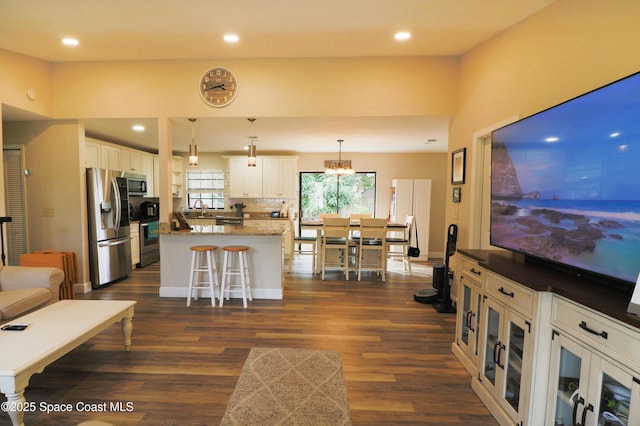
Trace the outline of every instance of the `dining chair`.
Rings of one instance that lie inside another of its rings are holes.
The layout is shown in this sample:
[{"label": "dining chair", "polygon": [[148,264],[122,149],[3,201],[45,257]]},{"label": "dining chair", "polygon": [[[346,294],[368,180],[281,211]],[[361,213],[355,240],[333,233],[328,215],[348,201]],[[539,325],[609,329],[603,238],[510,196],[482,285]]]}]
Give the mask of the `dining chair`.
[{"label": "dining chair", "polygon": [[[387,227],[387,219],[363,218],[360,221],[359,236],[352,239],[357,242],[357,271],[358,281],[360,281],[362,271],[373,271],[382,276],[382,282],[386,281],[387,237],[386,239]],[[367,256],[366,252],[372,252],[372,256]]]},{"label": "dining chair", "polygon": [[[291,250],[291,256],[289,259],[289,264],[288,269],[291,273],[294,257],[297,255],[310,255],[312,258],[312,273],[316,272],[317,242],[317,235],[311,236],[296,235],[296,228],[293,221],[289,220],[289,241]],[[308,247],[306,249],[302,246]]]},{"label": "dining chair", "polygon": [[[349,239],[350,218],[325,217],[323,221],[321,243],[321,279],[325,280],[325,271],[330,270],[343,270],[345,275],[345,279],[349,280],[349,249],[355,244]],[[329,257],[327,256],[327,250],[331,250],[336,255]]]},{"label": "dining chair", "polygon": [[352,213],[350,214],[350,218],[353,222],[353,220],[359,220],[365,218],[370,218],[373,216],[369,213]]},{"label": "dining chair", "polygon": [[[318,216],[320,222],[323,222],[325,218],[337,218],[341,217],[339,213],[320,213]],[[322,264],[322,250],[318,249],[317,248],[316,265],[319,269]],[[317,234],[316,239],[319,245],[322,241],[322,227],[317,228]],[[317,273],[320,271],[316,270],[315,272]]]},{"label": "dining chair", "polygon": [[320,213],[319,215],[319,219],[320,221],[324,221],[325,218],[339,218],[341,214],[337,213]]},{"label": "dining chair", "polygon": [[[406,272],[408,270],[410,276],[412,276],[411,259],[407,254],[410,243],[410,237],[413,230],[415,220],[413,215],[407,215],[404,222],[405,228],[402,237],[389,237],[386,241],[389,248],[388,254],[388,258],[393,259],[401,258],[403,264],[403,268]],[[394,246],[399,247],[399,248],[394,250]]]}]

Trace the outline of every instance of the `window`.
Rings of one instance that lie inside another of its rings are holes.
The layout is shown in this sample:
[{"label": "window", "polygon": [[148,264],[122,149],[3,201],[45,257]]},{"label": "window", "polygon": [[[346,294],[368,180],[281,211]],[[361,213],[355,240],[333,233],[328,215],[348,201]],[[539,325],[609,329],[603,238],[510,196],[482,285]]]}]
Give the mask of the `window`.
[{"label": "window", "polygon": [[320,213],[340,213],[342,217],[348,217],[353,213],[368,213],[375,217],[376,172],[358,172],[353,175],[337,177],[318,172],[300,172],[300,219],[305,220],[311,220],[318,219]]},{"label": "window", "polygon": [[187,172],[187,209],[202,208],[204,204],[211,209],[224,209],[224,170],[195,170]]}]

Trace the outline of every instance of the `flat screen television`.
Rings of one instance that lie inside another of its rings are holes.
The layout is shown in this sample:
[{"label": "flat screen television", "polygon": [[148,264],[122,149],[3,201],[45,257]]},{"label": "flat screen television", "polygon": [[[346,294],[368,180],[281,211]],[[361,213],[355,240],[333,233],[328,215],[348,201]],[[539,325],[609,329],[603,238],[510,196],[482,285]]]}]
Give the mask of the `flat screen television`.
[{"label": "flat screen television", "polygon": [[527,259],[539,261],[573,274],[631,290],[640,272],[640,73],[637,73],[496,130],[492,134],[490,240],[492,245],[524,254]]}]

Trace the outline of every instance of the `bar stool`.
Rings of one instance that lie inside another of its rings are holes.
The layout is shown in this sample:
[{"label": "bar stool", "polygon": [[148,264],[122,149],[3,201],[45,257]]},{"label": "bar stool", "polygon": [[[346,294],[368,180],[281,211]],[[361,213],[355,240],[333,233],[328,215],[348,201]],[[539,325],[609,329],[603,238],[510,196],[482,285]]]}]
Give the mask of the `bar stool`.
[{"label": "bar stool", "polygon": [[[191,302],[192,296],[196,301],[198,298],[198,293],[200,289],[209,289],[211,294],[211,305],[215,307],[215,289],[219,287],[218,273],[214,253],[218,246],[211,245],[190,246],[192,253],[187,302],[187,307],[189,307]],[[200,281],[200,274],[207,272],[208,281]],[[195,289],[195,296],[192,294]]]},{"label": "bar stool", "polygon": [[[222,307],[225,295],[228,301],[231,292],[242,292],[243,304],[244,308],[247,308],[247,299],[252,301],[251,288],[250,271],[247,254],[249,246],[234,245],[223,247],[224,255],[222,278],[220,297],[220,307]],[[232,284],[231,279],[233,275],[240,276],[240,283]],[[237,258],[238,266],[234,268],[234,254],[237,254]]]}]

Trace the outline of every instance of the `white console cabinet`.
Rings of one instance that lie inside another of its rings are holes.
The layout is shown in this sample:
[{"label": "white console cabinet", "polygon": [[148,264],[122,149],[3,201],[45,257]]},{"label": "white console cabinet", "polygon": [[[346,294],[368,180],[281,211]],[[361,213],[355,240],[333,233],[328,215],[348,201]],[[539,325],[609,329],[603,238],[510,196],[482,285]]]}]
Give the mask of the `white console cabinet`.
[{"label": "white console cabinet", "polygon": [[551,356],[546,424],[580,425],[585,426],[608,425],[640,425],[640,370],[639,361],[640,345],[637,339],[637,331],[613,320],[560,297],[554,297],[552,313],[553,339],[551,347]]},{"label": "white console cabinet", "polygon": [[491,411],[499,421],[515,424],[523,424],[527,414],[534,345],[532,311],[534,307],[534,296],[533,292],[513,282],[488,271],[485,282],[485,291],[482,312],[480,347],[480,367],[477,381],[473,383],[474,389],[487,405],[498,405],[501,409]]},{"label": "white console cabinet", "polygon": [[480,334],[479,329],[481,309],[482,305],[484,278],[486,271],[474,260],[465,256],[461,256],[458,272],[458,303],[456,327],[456,338],[452,350],[470,374],[475,377],[478,369],[479,339]]},{"label": "white console cabinet", "polygon": [[471,386],[500,425],[533,426],[587,426],[640,425],[640,318],[625,312],[630,293],[547,268],[533,262],[527,263],[501,252],[478,250],[459,250],[456,258],[457,300],[456,339],[452,345],[452,351],[471,374]]}]

